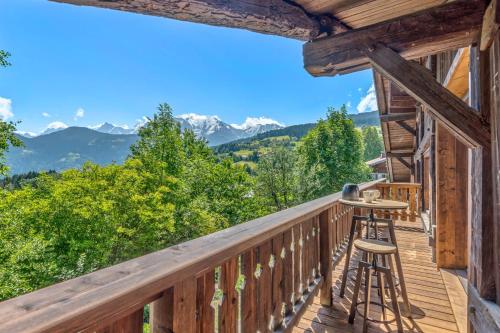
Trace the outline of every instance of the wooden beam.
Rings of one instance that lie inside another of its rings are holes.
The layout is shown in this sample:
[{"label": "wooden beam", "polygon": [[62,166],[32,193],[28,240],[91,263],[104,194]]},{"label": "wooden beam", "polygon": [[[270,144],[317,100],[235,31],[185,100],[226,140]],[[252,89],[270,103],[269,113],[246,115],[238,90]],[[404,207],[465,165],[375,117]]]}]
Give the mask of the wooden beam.
[{"label": "wooden beam", "polygon": [[361,46],[375,41],[385,44],[408,59],[414,59],[452,49],[468,46],[478,39],[485,9],[483,1],[477,0],[461,0],[423,11],[329,37],[321,38],[304,44],[303,51],[305,69],[313,76],[331,76],[343,71],[347,68],[364,67],[369,61]]},{"label": "wooden beam", "polygon": [[166,17],[181,20],[220,26],[245,29],[261,33],[278,35],[307,41],[317,36],[320,30],[320,25],[318,21],[307,14],[301,7],[282,0],[256,0],[234,1],[210,0],[192,0],[188,1],[170,0],[112,0],[50,0],[52,1],[87,6],[106,8],[156,16]]},{"label": "wooden beam", "polygon": [[460,137],[469,145],[473,147],[481,146],[489,148],[491,144],[490,125],[482,119],[478,113],[459,98],[453,94],[436,81],[434,77],[425,68],[418,64],[406,60],[397,53],[389,48],[379,44],[369,49],[366,53],[375,69],[404,89],[418,101],[425,105],[429,108],[429,112],[445,126]]},{"label": "wooden beam", "polygon": [[416,136],[416,130],[405,122],[406,121],[396,121],[397,124],[402,128],[411,134],[411,135]]},{"label": "wooden beam", "polygon": [[386,157],[391,158],[406,158],[411,157],[411,159],[414,155],[414,152],[386,152]]},{"label": "wooden beam", "polygon": [[480,45],[480,51],[486,51],[490,47],[493,41],[500,26],[500,8],[498,8],[498,0],[492,0],[490,4],[485,11],[482,25]]},{"label": "wooden beam", "polygon": [[416,118],[416,113],[414,112],[406,112],[404,113],[386,114],[380,115],[380,121],[383,122],[392,122],[411,120],[415,120]]},{"label": "wooden beam", "polygon": [[412,168],[412,164],[409,163],[401,157],[397,156],[395,158],[402,164],[406,167],[411,170]]}]

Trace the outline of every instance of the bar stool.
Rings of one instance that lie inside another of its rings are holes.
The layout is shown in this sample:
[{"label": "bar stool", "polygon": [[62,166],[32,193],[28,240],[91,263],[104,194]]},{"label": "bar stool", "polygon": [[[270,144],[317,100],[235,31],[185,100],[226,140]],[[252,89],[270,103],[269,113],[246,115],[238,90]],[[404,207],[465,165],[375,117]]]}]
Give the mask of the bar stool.
[{"label": "bar stool", "polygon": [[[353,324],[355,316],[358,311],[358,306],[364,304],[363,323],[363,333],[367,332],[369,321],[384,323],[393,322],[387,320],[386,313],[387,306],[385,303],[385,285],[384,278],[387,279],[392,305],[394,315],[398,330],[398,332],[403,332],[403,328],[399,306],[397,301],[396,288],[393,279],[392,273],[390,268],[377,264],[377,256],[381,256],[387,261],[391,261],[391,255],[397,254],[397,247],[388,242],[372,239],[356,239],[353,243],[354,247],[366,254],[368,261],[360,261],[358,265],[355,285],[348,322]],[[381,303],[371,301],[371,279],[374,272],[376,273]],[[382,308],[383,321],[373,319],[369,318],[369,314],[370,304],[377,305]],[[358,302],[360,287],[361,289],[363,271],[365,283],[364,301]]]},{"label": "bar stool", "polygon": [[[371,239],[370,230],[371,228],[374,232],[374,238],[377,239],[379,228],[387,229],[389,236],[388,240],[390,244],[396,247],[394,255],[394,259],[396,263],[397,277],[397,283],[401,288],[401,292],[404,304],[406,308],[406,316],[411,317],[411,312],[410,305],[407,293],[399,251],[397,249],[397,242],[392,219],[379,218],[375,218],[372,211],[368,217],[360,216],[353,216],[346,254],[346,256],[342,278],[340,292],[340,297],[344,298],[345,289],[350,268],[350,263],[354,239],[354,235],[357,229],[359,232],[364,227],[366,227],[366,239]],[[392,260],[389,258],[388,262],[392,271],[394,275],[395,273]],[[361,237],[360,232],[357,237]],[[366,255],[362,258],[366,259]]]}]

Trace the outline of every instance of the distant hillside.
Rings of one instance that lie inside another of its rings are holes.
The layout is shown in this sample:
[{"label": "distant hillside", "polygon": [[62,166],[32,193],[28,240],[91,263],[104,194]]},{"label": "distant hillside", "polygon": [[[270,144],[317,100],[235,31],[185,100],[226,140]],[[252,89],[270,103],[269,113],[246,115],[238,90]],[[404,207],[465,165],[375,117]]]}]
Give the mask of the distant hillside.
[{"label": "distant hillside", "polygon": [[380,126],[380,120],[378,111],[371,111],[373,112],[368,112],[356,114],[350,114],[349,116],[353,121],[356,127],[371,126]]},{"label": "distant hillside", "polygon": [[59,171],[71,168],[80,168],[87,160],[102,165],[106,165],[114,162],[118,163],[122,163],[129,154],[129,147],[138,140],[138,135],[117,135],[103,133],[83,127],[70,127],[53,133],[30,138],[18,136],[24,143],[25,147],[11,149],[6,156],[7,162],[11,169],[10,174],[15,174],[26,173],[30,171],[41,171],[52,170]]},{"label": "distant hillside", "polygon": [[295,125],[287,127],[280,129],[273,130],[250,137],[233,141],[213,147],[214,151],[218,154],[222,154],[237,151],[243,149],[248,149],[256,146],[256,142],[260,142],[266,139],[278,137],[288,137],[293,140],[299,139],[308,133],[315,125],[314,123],[309,123],[307,124]]}]

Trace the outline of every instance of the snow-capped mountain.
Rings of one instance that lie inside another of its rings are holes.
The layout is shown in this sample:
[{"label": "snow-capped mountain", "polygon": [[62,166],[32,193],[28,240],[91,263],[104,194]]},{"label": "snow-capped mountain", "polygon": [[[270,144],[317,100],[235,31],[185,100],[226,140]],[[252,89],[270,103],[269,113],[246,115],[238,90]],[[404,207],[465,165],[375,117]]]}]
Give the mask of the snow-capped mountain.
[{"label": "snow-capped mountain", "polygon": [[210,145],[217,145],[231,141],[251,136],[274,129],[282,128],[285,126],[276,121],[265,117],[255,118],[247,118],[243,124],[229,124],[222,121],[219,117],[215,116],[200,115],[193,113],[177,115],[175,118],[181,123],[181,129],[192,129],[197,136],[207,139]]},{"label": "snow-capped mountain", "polygon": [[247,117],[244,123],[240,124],[241,125],[235,124],[231,124],[232,127],[243,130],[249,136],[251,136],[268,131],[285,127],[284,125],[275,120],[265,117],[251,118],[253,117]]},{"label": "snow-capped mountain", "polygon": [[40,135],[44,135],[60,131],[65,129],[69,126],[64,123],[59,121],[55,121],[55,122],[50,123],[47,127]]},{"label": "snow-capped mountain", "polygon": [[102,133],[113,134],[133,134],[137,133],[135,128],[130,128],[126,125],[121,125],[123,126],[116,125],[106,122],[101,124],[93,126],[89,126],[89,128],[97,131]]},{"label": "snow-capped mountain", "polygon": [[[221,120],[218,116],[202,115],[194,113],[177,115],[175,118],[180,124],[182,129],[190,129],[199,137],[205,138],[211,146],[213,146],[244,138],[275,129],[283,128],[284,125],[272,119],[264,117],[253,118],[249,117],[241,124],[229,124]],[[150,120],[146,117],[137,120],[137,123],[132,127],[125,125],[117,125],[107,122],[91,126],[88,126],[88,128],[101,133],[118,135],[129,134],[137,134],[139,128],[145,125]],[[67,124],[57,121],[49,124],[45,130],[38,134],[27,132],[20,132],[17,134],[30,138],[60,131],[69,128]]]}]

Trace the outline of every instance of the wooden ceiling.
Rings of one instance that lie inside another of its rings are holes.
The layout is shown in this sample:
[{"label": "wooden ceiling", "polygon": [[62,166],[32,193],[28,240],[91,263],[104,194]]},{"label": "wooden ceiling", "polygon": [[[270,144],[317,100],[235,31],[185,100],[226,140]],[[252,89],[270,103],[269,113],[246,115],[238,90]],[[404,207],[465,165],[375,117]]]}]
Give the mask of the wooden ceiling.
[{"label": "wooden ceiling", "polygon": [[[390,180],[397,182],[407,182],[411,181],[411,170],[408,166],[412,165],[412,157],[416,148],[415,134],[410,133],[410,130],[416,131],[416,121],[417,101],[396,85],[378,73],[374,71],[374,79],[379,111],[382,120],[383,116],[396,115],[405,115],[404,121],[381,121],[381,126],[385,149],[388,154],[387,159],[387,166]],[[391,152],[394,156],[388,156]]]},{"label": "wooden ceiling", "polygon": [[450,0],[294,0],[298,4],[308,13],[320,16],[326,14],[332,15],[351,28],[359,28],[416,12],[444,4],[451,2]]}]

